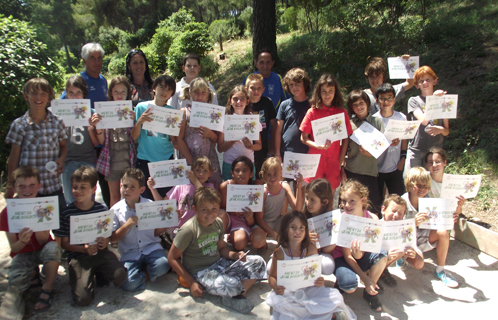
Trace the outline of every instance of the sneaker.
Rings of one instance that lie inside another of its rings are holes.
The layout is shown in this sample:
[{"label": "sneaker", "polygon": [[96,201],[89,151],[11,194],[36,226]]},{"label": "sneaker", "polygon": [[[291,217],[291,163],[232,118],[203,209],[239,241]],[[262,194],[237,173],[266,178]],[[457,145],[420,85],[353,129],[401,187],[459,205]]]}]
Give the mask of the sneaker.
[{"label": "sneaker", "polygon": [[439,273],[436,270],[435,272],[435,276],[441,280],[442,280],[445,285],[451,288],[455,288],[459,286],[458,282],[454,279],[450,273],[446,272],[446,270],[444,270]]},{"label": "sneaker", "polygon": [[254,308],[254,304],[243,296],[244,295],[239,295],[235,297],[222,297],[222,301],[223,305],[232,309],[240,313],[245,314],[249,313]]}]

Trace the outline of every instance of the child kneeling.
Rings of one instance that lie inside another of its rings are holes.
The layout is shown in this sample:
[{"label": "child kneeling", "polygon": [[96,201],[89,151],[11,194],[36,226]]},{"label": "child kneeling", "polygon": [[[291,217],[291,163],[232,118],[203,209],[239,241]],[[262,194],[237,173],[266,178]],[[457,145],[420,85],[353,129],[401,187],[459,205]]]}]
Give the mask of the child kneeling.
[{"label": "child kneeling", "polygon": [[246,257],[229,269],[233,262],[230,260],[236,260],[244,256],[243,252],[230,251],[225,247],[223,222],[218,216],[221,199],[219,194],[214,188],[201,187],[196,190],[193,200],[193,209],[197,215],[180,227],[168,255],[169,263],[178,276],[187,283],[193,296],[200,297],[205,292],[222,297],[222,304],[241,313],[249,313],[254,307],[253,303],[245,298],[248,289],[258,280],[266,278],[266,264],[262,257],[252,255]]}]

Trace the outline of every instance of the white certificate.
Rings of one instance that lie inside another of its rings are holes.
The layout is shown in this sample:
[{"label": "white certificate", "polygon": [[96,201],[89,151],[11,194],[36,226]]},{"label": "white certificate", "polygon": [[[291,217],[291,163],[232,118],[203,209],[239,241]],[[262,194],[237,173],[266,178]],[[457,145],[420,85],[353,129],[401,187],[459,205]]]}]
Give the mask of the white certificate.
[{"label": "white certificate", "polygon": [[428,219],[420,224],[419,227],[420,229],[443,230],[449,230],[453,229],[454,223],[453,219],[453,215],[456,210],[457,206],[457,199],[426,198],[419,198],[419,212],[424,212],[428,214]]},{"label": "white certificate", "polygon": [[307,154],[295,153],[286,151],[284,152],[283,167],[283,172],[282,176],[285,178],[295,179],[299,172],[305,178],[311,178],[315,177],[319,163],[321,155],[319,154]]},{"label": "white certificate", "polygon": [[318,216],[308,219],[308,228],[310,233],[317,233],[319,238],[319,242],[315,243],[317,248],[327,247],[325,246],[336,244],[338,235],[339,228],[339,224],[341,219],[342,214],[340,209],[337,209],[330,212],[327,212]]},{"label": "white certificate", "polygon": [[242,212],[242,208],[248,207],[254,212],[261,212],[263,209],[263,203],[264,185],[243,185],[229,184],[227,187],[227,197],[226,212]]},{"label": "white certificate", "polygon": [[472,198],[477,196],[480,187],[482,176],[480,175],[463,175],[443,174],[442,186],[441,191],[441,198],[446,198],[453,199],[458,196],[462,196],[466,199]]},{"label": "white certificate", "polygon": [[70,233],[69,237],[71,245],[90,243],[95,243],[97,238],[102,237],[107,238],[111,236],[113,227],[114,210],[113,210],[75,216],[70,216]]},{"label": "white certificate", "polygon": [[408,247],[415,249],[417,248],[417,239],[416,230],[415,219],[409,219],[405,220],[389,221],[384,221],[384,234],[382,244],[382,249],[388,251],[392,249],[398,249],[401,251]]},{"label": "white certificate", "polygon": [[155,162],[149,162],[148,165],[150,175],[154,180],[155,184],[154,188],[160,188],[179,185],[186,185],[190,183],[189,179],[187,178],[186,171],[190,169],[185,159],[180,159],[176,160],[170,160]]},{"label": "white certificate", "polygon": [[136,214],[138,218],[138,230],[149,230],[153,229],[170,227],[174,227],[178,226],[178,222],[177,205],[176,200],[166,200],[143,203],[136,203]]},{"label": "white certificate", "polygon": [[218,132],[223,132],[224,120],[224,116],[227,108],[212,104],[197,102],[193,101],[190,116],[190,127],[198,127],[202,126]]},{"label": "white certificate", "polygon": [[365,121],[361,126],[354,131],[350,138],[359,145],[360,145],[374,157],[377,159],[386,149],[388,149],[391,143],[381,132]]},{"label": "white certificate", "polygon": [[62,99],[58,100],[51,100],[51,109],[52,113],[62,119],[66,127],[85,126],[89,126],[89,120],[91,117],[91,101],[88,99]]},{"label": "white certificate", "polygon": [[380,253],[382,245],[382,241],[384,232],[384,222],[378,220],[346,214],[342,214],[342,215],[339,227],[339,233],[337,241],[337,246],[350,248],[352,240],[360,240],[360,249],[363,251],[375,253]]},{"label": "white certificate", "polygon": [[128,113],[133,110],[132,104],[132,100],[125,100],[123,101],[118,101],[96,102],[95,105],[95,112],[100,115],[101,115],[102,119],[97,123],[96,128],[99,129],[108,129],[125,128],[129,128],[134,126],[134,118]]},{"label": "white certificate", "polygon": [[389,120],[384,132],[385,137],[389,140],[399,139],[402,140],[409,139],[413,139],[421,122],[419,121],[415,121],[393,120]]},{"label": "white certificate", "polygon": [[388,57],[389,79],[413,79],[415,71],[419,68],[419,56],[411,56],[410,58],[404,59],[400,57]]},{"label": "white certificate", "polygon": [[435,96],[433,95],[426,97],[425,114],[425,120],[440,119],[450,119],[457,118],[458,95],[449,95],[448,94],[441,96]]},{"label": "white certificate", "polygon": [[313,286],[316,279],[321,277],[321,256],[316,255],[296,260],[277,260],[277,285],[286,287],[286,291],[294,291],[298,289]]},{"label": "white certificate", "polygon": [[149,122],[144,122],[142,126],[143,129],[157,132],[173,136],[178,136],[180,131],[180,125],[182,121],[183,117],[183,111],[169,108],[165,107],[161,107],[151,104],[150,103],[147,110],[152,109],[151,119],[152,117],[153,121]]},{"label": "white certificate", "polygon": [[259,115],[225,115],[224,124],[224,137],[225,141],[230,141],[241,140],[245,137],[249,138],[249,140],[253,141],[261,139],[259,133],[261,128],[259,120]]},{"label": "white certificate", "polygon": [[327,139],[332,142],[344,139],[348,137],[344,114],[340,112],[340,114],[328,116],[320,119],[311,121],[313,136],[314,140],[317,145],[325,145]]},{"label": "white certificate", "polygon": [[6,199],[7,207],[7,212],[9,232],[12,233],[19,233],[24,228],[28,228],[35,232],[59,229],[59,217],[58,196],[51,196],[53,197],[29,198],[22,198]]}]

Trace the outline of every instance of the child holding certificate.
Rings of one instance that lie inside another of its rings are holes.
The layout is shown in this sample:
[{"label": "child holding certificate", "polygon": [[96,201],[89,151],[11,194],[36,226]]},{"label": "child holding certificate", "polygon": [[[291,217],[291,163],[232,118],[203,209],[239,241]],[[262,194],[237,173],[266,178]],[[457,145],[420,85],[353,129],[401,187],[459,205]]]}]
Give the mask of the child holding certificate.
[{"label": "child holding certificate", "polygon": [[296,292],[288,292],[284,286],[278,286],[277,269],[277,261],[282,260],[292,260],[301,259],[318,254],[317,248],[311,241],[308,231],[308,224],[305,216],[296,209],[284,216],[279,231],[278,242],[280,246],[276,249],[273,255],[271,267],[268,281],[272,290],[266,300],[267,304],[274,309],[271,319],[279,319],[279,317],[284,315],[294,319],[333,319],[333,314],[345,311],[341,318],[342,320],[347,313],[346,319],[356,319],[356,317],[350,308],[345,305],[343,298],[338,289],[324,287],[324,278],[320,277],[316,279],[313,286],[301,289],[303,295],[297,295]]},{"label": "child holding certificate", "polygon": [[[105,176],[105,180],[108,182],[110,193],[110,205],[111,207],[121,199],[120,188],[120,180],[126,169],[135,167],[136,157],[136,147],[131,137],[131,133],[132,127],[128,128],[104,129],[96,130],[99,143],[103,145],[96,167],[99,172]],[[126,77],[119,76],[112,79],[107,92],[109,101],[131,100],[131,87]],[[96,113],[93,124],[95,125],[101,120],[101,116]],[[135,120],[135,112],[129,109],[128,116]]]},{"label": "child holding certificate", "polygon": [[278,237],[278,232],[283,216],[287,213],[288,205],[294,210],[302,209],[303,203],[302,184],[303,180],[300,174],[296,179],[297,189],[296,187],[297,199],[294,195],[289,184],[285,181],[282,181],[282,163],[277,157],[269,157],[263,164],[259,174],[264,181],[264,203],[263,212],[259,212],[255,213],[255,220],[256,224],[253,225],[251,233],[251,242],[255,249],[259,249],[263,248],[267,245],[266,240],[267,235],[270,235],[275,241]]},{"label": "child holding certificate", "polygon": [[[24,228],[18,233],[9,232],[7,208],[4,208],[0,215],[0,231],[5,231],[10,245],[12,261],[8,273],[8,286],[0,310],[0,319],[22,319],[25,311],[22,295],[29,288],[41,287],[38,299],[34,306],[34,312],[41,312],[50,309],[54,294],[53,285],[61,259],[61,250],[57,243],[51,237],[50,230],[35,232],[28,228]],[[35,198],[41,186],[39,173],[36,168],[23,166],[15,169],[12,176],[14,188],[18,199]],[[38,264],[43,264],[45,281],[42,285]]]},{"label": "child holding certificate", "polygon": [[[247,157],[252,162],[254,162],[254,151],[260,150],[262,148],[261,139],[261,135],[257,141],[252,141],[245,137],[241,140],[235,141],[224,141],[224,133],[220,133],[218,136],[218,152],[223,152],[223,163],[222,172],[223,180],[229,180],[232,176],[233,161],[237,158],[243,156]],[[252,115],[251,105],[247,91],[244,86],[238,85],[230,92],[226,107],[226,114],[247,115]],[[253,179],[255,179],[255,173],[254,166],[252,163],[251,170],[254,174]],[[257,125],[257,130],[261,131],[261,127],[259,123]]]},{"label": "child holding certificate", "polygon": [[[405,185],[407,192],[402,196],[407,203],[407,212],[404,219],[415,218],[417,229],[417,246],[423,252],[427,252],[437,247],[437,266],[435,270],[435,275],[438,279],[442,280],[445,285],[452,288],[458,287],[458,282],[454,279],[450,273],[445,270],[445,265],[450,243],[450,237],[447,230],[441,230],[419,229],[418,226],[428,218],[428,213],[424,212],[423,208],[419,208],[419,199],[426,197],[431,186],[431,174],[421,167],[416,167],[409,170],[405,178]],[[462,210],[465,199],[459,198],[457,207],[453,216],[454,222],[458,221],[458,217]]]},{"label": "child holding certificate", "polygon": [[[386,252],[383,250],[379,253],[364,252],[360,250],[360,240],[353,240],[350,247],[336,247],[332,254],[335,260],[336,266],[335,274],[337,279],[336,286],[345,292],[349,294],[353,293],[358,286],[357,274],[365,285],[363,293],[363,297],[368,303],[371,309],[377,312],[382,312],[382,305],[378,298],[378,294],[383,291],[378,282],[379,278],[384,270],[386,265]],[[353,180],[349,180],[341,186],[340,195],[340,201],[344,214],[348,214],[378,220],[376,215],[368,211],[369,203],[368,197],[369,193],[368,188],[357,181]],[[369,276],[365,273],[369,269]]]},{"label": "child holding certificate", "polygon": [[[249,227],[255,224],[254,214],[252,210],[246,207],[240,212],[227,212],[229,219],[229,224],[226,230],[230,232],[230,238],[236,250],[243,250],[247,245],[251,232]],[[253,184],[253,170],[254,166],[252,161],[248,157],[242,156],[237,158],[232,162],[231,169],[232,179],[225,181],[220,185],[221,203],[221,208],[226,210],[227,204],[227,189],[230,184],[235,184],[246,185]]]},{"label": "child holding certificate", "polygon": [[310,103],[312,107],[307,112],[299,128],[301,132],[301,141],[310,148],[307,154],[321,154],[320,161],[315,178],[304,179],[308,183],[319,178],[324,178],[328,180],[332,188],[332,196],[334,195],[335,189],[339,187],[341,180],[341,166],[344,166],[346,151],[347,153],[349,140],[347,137],[339,141],[332,142],[327,139],[325,145],[319,145],[314,141],[311,121],[343,113],[348,137],[353,133],[349,117],[346,111],[343,107],[344,101],[338,81],[331,74],[323,74],[320,78],[315,87],[312,99]]},{"label": "child holding certificate", "polygon": [[[209,180],[218,191],[222,181],[221,172],[218,155],[216,152],[216,144],[218,140],[218,133],[202,126],[197,128],[190,127],[190,118],[192,107],[192,103],[185,103],[181,110],[184,111],[186,121],[183,121],[177,141],[178,148],[182,156],[186,159],[188,164],[191,166],[195,159],[202,156],[209,157],[213,171]],[[190,86],[183,87],[180,97],[181,100],[188,100],[206,103],[212,103],[215,93],[210,88],[208,84],[203,78],[198,77],[191,81]]]}]

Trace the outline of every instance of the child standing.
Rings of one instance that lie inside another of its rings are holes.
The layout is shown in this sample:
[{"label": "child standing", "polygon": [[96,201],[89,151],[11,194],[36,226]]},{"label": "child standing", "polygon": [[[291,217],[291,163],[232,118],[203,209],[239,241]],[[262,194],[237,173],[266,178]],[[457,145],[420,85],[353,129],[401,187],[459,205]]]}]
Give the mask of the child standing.
[{"label": "child standing", "polygon": [[75,171],[71,177],[73,196],[77,199],[63,211],[60,218],[60,230],[54,230],[54,235],[61,238],[61,245],[62,249],[66,250],[69,261],[69,277],[73,299],[78,306],[86,306],[90,304],[94,298],[95,277],[102,279],[106,282],[113,282],[116,287],[121,286],[127,278],[127,272],[114,253],[108,250],[109,238],[99,237],[95,240],[96,244],[74,245],[70,244],[70,217],[106,211],[108,210],[104,205],[92,200],[92,195],[95,193],[98,176],[97,171],[92,167],[86,166],[82,166]]},{"label": "child standing", "polygon": [[268,281],[272,290],[266,300],[267,304],[274,309],[271,319],[280,319],[283,315],[293,319],[333,319],[333,313],[343,312],[347,314],[347,319],[356,319],[355,315],[349,307],[345,305],[343,298],[339,291],[336,289],[324,287],[324,278],[320,277],[315,280],[314,285],[303,289],[304,295],[307,299],[303,301],[295,297],[295,292],[286,291],[286,288],[277,284],[277,261],[282,260],[294,260],[316,255],[318,254],[317,249],[311,241],[308,231],[308,224],[305,216],[296,209],[284,216],[280,228],[278,242],[280,246],[275,251],[272,258],[272,263]]},{"label": "child standing", "polygon": [[212,188],[201,187],[195,192],[193,200],[193,210],[197,214],[180,228],[168,255],[168,259],[174,271],[187,283],[191,293],[195,297],[200,297],[205,292],[222,297],[222,304],[241,313],[249,313],[255,305],[246,298],[247,291],[257,280],[266,278],[265,263],[261,256],[250,255],[244,258],[225,272],[223,271],[233,264],[233,260],[241,259],[245,252],[229,251],[224,240],[224,229],[222,220],[218,216],[221,200],[218,192]]},{"label": "child standing", "polygon": [[[335,273],[337,280],[336,284],[340,289],[349,294],[353,293],[356,289],[358,285],[357,274],[365,285],[363,293],[363,298],[368,302],[371,309],[377,312],[382,312],[382,305],[377,296],[382,289],[377,283],[386,265],[386,252],[383,250],[379,253],[364,252],[360,250],[360,240],[353,240],[350,247],[336,247],[332,254],[335,260],[336,265],[336,269]],[[341,186],[340,195],[340,201],[344,214],[348,214],[378,220],[378,217],[368,211],[368,199],[369,189],[356,180],[349,180]],[[364,272],[370,270],[369,276]]]},{"label": "child standing", "polygon": [[[125,171],[122,179],[121,190],[124,198],[111,208],[114,212],[113,231],[111,238],[111,242],[119,242],[118,248],[120,255],[120,259],[124,266],[128,271],[128,277],[121,287],[123,289],[127,291],[135,291],[145,289],[146,274],[149,276],[151,281],[155,281],[160,276],[167,273],[170,268],[164,251],[160,243],[160,239],[159,235],[167,228],[146,230],[139,230],[137,225],[138,219],[136,212],[136,204],[141,203],[153,202],[151,200],[143,198],[139,195],[145,190],[145,178],[140,169],[130,168]],[[142,271],[145,266],[146,272]]]},{"label": "child standing", "polygon": [[[275,132],[277,125],[276,116],[276,112],[272,102],[269,98],[263,96],[265,89],[263,76],[260,74],[252,73],[246,79],[245,86],[249,96],[250,101],[252,105],[252,110],[253,114],[259,115],[260,123],[262,127],[261,135],[262,137],[262,149],[254,152],[255,172],[260,172],[263,164],[268,155],[273,156],[275,152],[275,148],[274,144],[275,140]],[[268,134],[270,129],[270,135]]]},{"label": "child standing", "polygon": [[341,167],[344,166],[346,152],[347,152],[349,139],[345,138],[340,141],[330,142],[328,139],[324,145],[319,145],[314,142],[311,121],[338,114],[343,114],[345,120],[347,135],[351,135],[353,132],[347,112],[343,107],[344,102],[339,84],[335,78],[329,74],[323,74],[320,78],[315,87],[311,103],[312,108],[308,110],[304,119],[300,126],[301,136],[301,141],[309,147],[308,154],[319,154],[321,155],[317,171],[315,177],[304,179],[308,183],[319,178],[324,178],[328,180],[332,188],[332,198],[335,193],[335,189],[339,187],[341,179]]},{"label": "child standing", "polygon": [[[419,229],[418,226],[428,218],[427,212],[419,212],[419,199],[427,196],[428,190],[430,190],[431,180],[431,174],[421,167],[416,167],[409,170],[405,178],[405,185],[407,192],[402,197],[407,203],[407,212],[404,219],[415,218],[417,229],[417,246],[423,252],[429,251],[436,248],[437,252],[437,266],[435,270],[435,276],[441,280],[449,287],[454,288],[458,287],[458,282],[444,269],[449,248],[450,241],[450,237],[447,230],[441,230]],[[462,212],[462,208],[465,201],[463,197],[459,199],[456,210],[453,216],[455,223],[458,219],[458,215]]]},{"label": "child standing", "polygon": [[[379,57],[374,57],[369,59],[368,63],[365,69],[365,75],[366,79],[370,86],[370,88],[363,91],[367,94],[370,101],[370,108],[369,113],[372,115],[379,111],[381,107],[377,100],[378,96],[376,94],[377,87],[384,83],[388,81],[388,66],[386,62],[383,58]],[[403,83],[393,86],[395,93],[395,99],[394,103],[401,100],[404,96],[406,91],[410,90],[414,85],[414,79],[405,79],[407,80]],[[401,57],[406,60],[410,58],[410,55],[406,54]]]},{"label": "child standing", "polygon": [[[384,185],[386,185],[389,194],[403,195],[404,191],[404,183],[402,174],[405,162],[407,150],[408,140],[404,140],[394,139],[388,149],[377,158],[378,166],[378,188],[380,195],[376,206],[380,207],[382,203],[384,192]],[[382,121],[385,128],[390,120],[406,121],[406,116],[402,113],[394,110],[395,98],[395,89],[390,83],[384,83],[377,87],[376,92],[377,102],[380,106],[380,110],[373,115],[374,118],[380,118]]]},{"label": "child standing", "polygon": [[[147,108],[150,103],[160,107],[173,108],[165,104],[174,92],[175,86],[174,79],[167,75],[161,75],[155,79],[152,87],[155,95],[154,100],[146,102],[142,102],[137,105],[135,109],[135,125],[131,132],[131,136],[134,142],[138,143],[137,154],[137,160],[136,167],[140,169],[144,173],[146,180],[150,175],[148,165],[149,162],[154,162],[173,159],[174,149],[173,144],[171,143],[169,135],[148,130],[142,129],[143,122],[152,122],[152,110]],[[147,187],[143,194],[144,198],[153,199],[150,189]],[[157,190],[163,197],[170,188],[162,188]]]},{"label": "child standing", "polygon": [[[8,286],[0,310],[0,319],[22,319],[25,312],[23,294],[31,286],[41,286],[41,291],[34,307],[34,312],[41,312],[50,309],[54,294],[53,285],[61,259],[61,249],[51,236],[49,231],[34,232],[28,228],[24,228],[18,233],[9,232],[7,208],[4,208],[0,214],[0,231],[5,231],[10,245],[12,261],[8,273]],[[17,198],[35,198],[41,186],[38,169],[31,167],[20,167],[14,170],[12,177]],[[42,264],[46,282],[41,283],[38,264]]]},{"label": "child standing", "polygon": [[[380,196],[380,191],[378,187],[378,161],[368,152],[350,138],[348,154],[342,173],[342,180],[351,179],[355,179],[367,187],[369,191],[370,199],[374,205],[371,211],[380,216],[380,207],[376,206],[381,203]],[[362,125],[365,121],[381,132],[384,132],[384,126],[381,119],[372,117],[368,112],[370,102],[367,95],[364,91],[356,89],[352,91],[347,98],[347,104],[349,112],[353,115],[351,119],[351,125],[354,131]]]},{"label": "child standing", "polygon": [[[99,143],[103,146],[98,159],[96,169],[105,176],[105,180],[108,182],[110,193],[110,205],[112,206],[118,202],[121,198],[120,189],[120,181],[123,174],[128,168],[134,168],[136,160],[136,147],[131,136],[132,127],[127,128],[107,129],[96,130]],[[123,76],[118,76],[111,80],[108,91],[108,101],[114,101],[131,100],[131,88],[127,79]],[[94,118],[94,126],[103,118],[97,113]],[[135,120],[135,111],[129,110],[129,117]]]},{"label": "child standing", "polygon": [[433,70],[427,66],[423,66],[416,70],[414,77],[416,88],[421,90],[421,95],[409,99],[408,104],[408,119],[422,121],[414,137],[410,142],[408,146],[407,156],[404,171],[404,177],[410,168],[418,166],[423,166],[422,160],[426,152],[432,147],[442,147],[444,137],[449,134],[449,119],[443,119],[425,120],[426,97],[431,95],[440,96],[445,94],[446,92],[442,90],[438,90],[434,92],[434,88],[437,83],[438,78]]},{"label": "child standing", "polygon": [[[37,196],[58,196],[60,213],[66,206],[61,183],[60,175],[64,170],[64,164],[67,153],[66,141],[67,137],[65,127],[62,120],[54,115],[47,109],[49,102],[54,98],[54,92],[48,81],[42,78],[34,78],[27,81],[23,88],[23,95],[29,107],[28,111],[22,116],[13,121],[6,137],[5,142],[12,145],[8,163],[8,178],[5,198],[11,198],[14,193],[12,172],[20,166],[34,166],[40,173],[40,181],[42,185]],[[57,173],[53,174],[47,170],[45,166],[49,161],[55,161],[57,165]]]},{"label": "child standing", "polygon": [[[222,180],[221,172],[218,155],[216,152],[216,144],[218,140],[218,133],[202,126],[197,128],[190,127],[190,118],[192,107],[192,102],[183,104],[182,112],[184,111],[186,121],[183,121],[178,138],[176,139],[179,151],[186,161],[191,166],[195,159],[202,156],[208,156],[213,170],[210,181],[218,191]],[[184,87],[183,92],[180,96],[180,100],[189,100],[212,104],[215,93],[211,90],[206,81],[202,78],[198,77],[191,81],[190,86]]]},{"label": "child standing", "polygon": [[[243,250],[247,245],[250,235],[250,226],[254,225],[255,221],[254,218],[254,214],[251,209],[246,207],[242,212],[227,212],[230,221],[227,229],[230,233],[230,237],[236,250]],[[221,201],[221,208],[226,210],[227,202],[227,191],[228,185],[233,184],[248,185],[253,184],[252,175],[253,177],[253,163],[247,157],[241,156],[234,160],[232,164],[231,173],[233,179],[228,180],[223,182],[220,187]]]},{"label": "child standing", "polygon": [[[259,135],[259,139],[255,141],[252,141],[245,137],[241,140],[233,141],[224,141],[224,133],[219,133],[218,138],[218,152],[223,152],[223,165],[222,172],[223,180],[228,180],[231,176],[231,171],[233,161],[237,158],[243,156],[247,157],[252,162],[254,162],[254,151],[261,150],[261,134]],[[248,115],[251,114],[251,105],[248,93],[243,85],[238,85],[230,92],[226,107],[226,114]],[[250,172],[255,172],[253,166]],[[261,126],[257,129],[261,132]],[[255,179],[255,174],[253,178]]]},{"label": "child standing", "polygon": [[303,180],[300,174],[296,179],[297,189],[296,187],[297,197],[295,197],[288,183],[282,180],[282,163],[275,157],[269,157],[263,164],[260,175],[264,182],[264,204],[263,211],[255,213],[255,220],[256,224],[253,225],[251,232],[251,243],[257,250],[266,246],[266,236],[270,235],[275,241],[278,237],[278,233],[283,216],[287,213],[288,205],[294,210],[302,209],[303,203],[302,184]]}]

